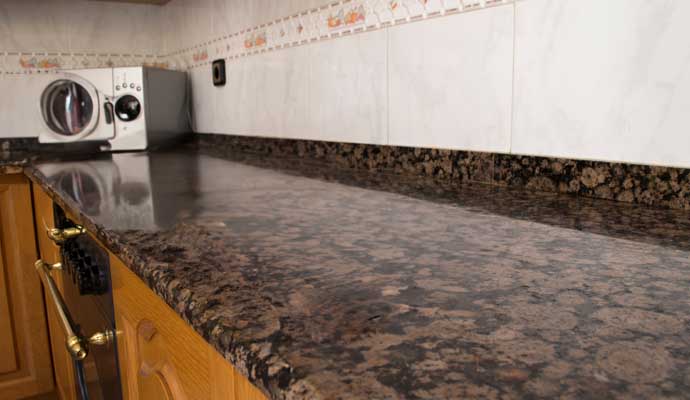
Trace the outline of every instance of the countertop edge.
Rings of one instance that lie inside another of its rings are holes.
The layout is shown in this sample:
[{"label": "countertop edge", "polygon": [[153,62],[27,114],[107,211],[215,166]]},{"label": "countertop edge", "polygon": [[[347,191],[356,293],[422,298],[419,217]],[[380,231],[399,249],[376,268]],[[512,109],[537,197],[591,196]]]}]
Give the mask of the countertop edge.
[{"label": "countertop edge", "polygon": [[[287,386],[279,381],[284,377],[284,373],[266,374],[267,379],[261,379],[256,372],[260,369],[268,370],[268,365],[261,365],[262,357],[258,357],[258,352],[243,344],[229,341],[226,346],[222,343],[228,340],[227,330],[212,328],[208,326],[202,329],[199,325],[209,322],[195,322],[193,318],[194,311],[184,306],[206,302],[187,290],[176,293],[170,289],[175,280],[155,273],[156,268],[147,268],[145,260],[132,249],[118,241],[115,233],[109,232],[103,227],[95,223],[70,200],[66,199],[46,183],[46,176],[30,164],[23,167],[19,166],[15,173],[22,173],[34,183],[42,188],[54,202],[71,214],[111,252],[116,256],[197,333],[235,368],[270,399],[318,399],[322,398],[314,386],[305,379],[297,379],[291,378]],[[209,337],[208,332],[219,332],[219,334]],[[283,372],[291,372],[292,368],[288,366]]]}]

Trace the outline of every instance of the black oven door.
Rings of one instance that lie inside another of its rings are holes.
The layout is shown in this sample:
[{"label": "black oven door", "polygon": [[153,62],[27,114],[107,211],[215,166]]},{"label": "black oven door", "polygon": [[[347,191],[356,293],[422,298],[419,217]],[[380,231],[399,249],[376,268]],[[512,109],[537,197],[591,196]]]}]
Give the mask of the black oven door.
[{"label": "black oven door", "polygon": [[[84,294],[77,283],[84,280],[73,273],[69,274],[73,260],[63,254],[62,263],[54,264],[47,264],[41,260],[36,261],[36,267],[42,282],[55,309],[66,338],[65,349],[73,360],[74,366],[76,391],[80,400],[122,400],[122,392],[120,384],[116,342],[112,308],[112,301],[110,297],[109,308],[105,308],[100,295]],[[52,270],[63,274],[63,290],[61,294],[51,275]]]},{"label": "black oven door", "polygon": [[[109,265],[109,254],[87,234],[82,234],[61,244],[61,257],[63,280],[63,303],[69,315],[70,323],[75,335],[80,339],[86,349],[86,357],[74,357],[76,391],[82,400],[122,400],[122,393],[118,362],[116,332]],[[61,229],[76,227],[74,223],[67,218],[60,208],[55,206],[55,226]]]},{"label": "black oven door", "polygon": [[[82,400],[122,400],[122,395],[119,377],[116,342],[113,337],[109,342],[101,345],[89,345],[87,356],[82,360],[75,360],[75,377],[76,391]],[[65,302],[73,316],[79,337],[88,338],[98,333],[107,332],[115,332],[115,327],[111,319],[102,309],[97,297],[93,295],[81,295],[79,291],[73,276],[67,275],[70,279],[65,279],[64,290]],[[63,265],[71,262],[63,259]]]}]

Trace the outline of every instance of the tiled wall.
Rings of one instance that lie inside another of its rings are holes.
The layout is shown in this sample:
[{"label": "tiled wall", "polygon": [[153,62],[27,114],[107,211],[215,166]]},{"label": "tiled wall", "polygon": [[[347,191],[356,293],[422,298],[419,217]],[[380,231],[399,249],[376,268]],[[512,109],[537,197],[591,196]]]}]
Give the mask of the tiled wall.
[{"label": "tiled wall", "polygon": [[[690,101],[690,2],[683,0],[519,0],[485,1],[429,0],[271,1],[209,0],[195,1],[175,0],[166,8],[171,21],[184,21],[169,39],[166,50],[171,66],[190,69],[195,95],[196,131],[202,132],[440,148],[690,167],[689,105]],[[220,89],[211,86],[210,61],[224,57],[228,64],[228,84]]]},{"label": "tiled wall", "polygon": [[3,0],[0,4],[0,72],[5,75],[44,73],[58,69],[151,63],[159,62],[164,44],[161,20],[161,8],[156,6],[83,0]]},{"label": "tiled wall", "polygon": [[[279,0],[174,0],[162,7],[79,0],[0,1],[0,88],[6,93],[20,93],[26,86],[14,78],[60,67],[155,63],[190,71],[196,132],[452,149],[684,167],[690,167],[690,112],[690,2],[686,0]],[[1,135],[31,136],[34,95],[2,96],[0,109],[21,105],[17,112],[0,114]],[[211,86],[210,62],[220,57],[227,61],[228,84],[221,88]],[[6,124],[10,114],[25,125]]]},{"label": "tiled wall", "polygon": [[690,2],[685,0],[524,0],[516,4],[515,97],[512,151],[516,153],[690,167],[690,37]]},{"label": "tiled wall", "polygon": [[[512,0],[406,0],[402,1],[350,0],[329,3],[323,0],[280,2],[267,0],[251,2],[226,0],[193,2],[178,0],[169,4],[170,20],[195,20],[179,32],[172,42],[186,45],[168,53],[171,66],[190,70],[194,95],[195,131],[364,143],[424,146],[508,152],[510,139],[513,13]],[[227,60],[228,84],[216,89],[210,82],[210,62],[219,57]],[[461,61],[464,71],[456,67]]]},{"label": "tiled wall", "polygon": [[0,137],[35,137],[40,126],[39,104],[41,84],[59,69],[95,67],[115,65],[140,65],[145,64],[160,65],[166,61],[161,55],[164,44],[161,21],[162,15],[160,7],[84,0],[4,0],[0,2],[0,94]]}]

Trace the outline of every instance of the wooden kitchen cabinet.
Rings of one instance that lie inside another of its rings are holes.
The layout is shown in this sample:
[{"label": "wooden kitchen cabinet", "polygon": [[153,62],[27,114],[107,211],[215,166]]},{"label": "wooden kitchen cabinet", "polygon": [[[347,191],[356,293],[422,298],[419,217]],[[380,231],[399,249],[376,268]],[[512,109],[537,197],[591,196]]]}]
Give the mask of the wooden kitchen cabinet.
[{"label": "wooden kitchen cabinet", "polygon": [[[49,332],[57,393],[62,400],[71,400],[77,398],[73,362],[65,347],[66,339],[58,318],[55,308],[51,306],[51,300],[47,296],[45,300]],[[46,235],[47,228],[55,227],[53,205],[52,199],[38,186],[34,186],[33,190],[34,210],[34,216],[36,227],[36,238],[41,259],[48,263],[55,263],[60,261],[59,247]],[[59,290],[62,290],[62,274],[54,274],[53,278]]]},{"label": "wooden kitchen cabinet", "polygon": [[254,400],[265,399],[264,395],[243,376],[236,371],[228,362],[156,295],[116,257],[111,255],[111,269],[117,331],[118,349],[124,398],[128,400],[169,399],[203,399]]},{"label": "wooden kitchen cabinet", "polygon": [[[124,400],[172,399],[190,399],[265,400],[265,396],[233,367],[113,254],[109,253],[115,315],[118,355]],[[62,400],[77,399],[74,370],[71,358],[65,348],[65,337],[54,308],[47,306],[47,315],[57,391]],[[46,236],[46,230],[55,226],[52,200],[39,186],[34,186],[33,199],[36,236],[41,259],[48,263],[60,262],[59,248]],[[29,273],[39,287],[38,303],[43,304],[40,294],[40,285],[32,263],[37,257],[35,250],[29,257]],[[62,274],[54,274],[53,278],[59,290],[63,289]],[[46,336],[44,356],[48,362],[47,372],[50,377],[50,361]],[[30,205],[27,214],[31,215],[30,202],[25,202]],[[45,321],[41,332],[46,332]],[[32,225],[31,238],[34,248]],[[0,399],[5,399],[0,390]],[[0,200],[0,208],[5,204]]]},{"label": "wooden kitchen cabinet", "polygon": [[31,185],[23,175],[0,175],[0,353],[0,399],[16,399],[51,392],[54,388],[53,376],[43,296],[40,281],[33,266],[37,257],[32,208]]}]

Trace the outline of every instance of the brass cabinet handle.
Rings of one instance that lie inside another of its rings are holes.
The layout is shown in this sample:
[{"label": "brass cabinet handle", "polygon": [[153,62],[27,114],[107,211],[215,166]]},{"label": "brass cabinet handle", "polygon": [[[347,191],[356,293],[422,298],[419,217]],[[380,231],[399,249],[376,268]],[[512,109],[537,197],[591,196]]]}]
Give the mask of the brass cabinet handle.
[{"label": "brass cabinet handle", "polygon": [[82,341],[75,333],[67,313],[64,301],[57,288],[53,279],[49,273],[54,265],[46,263],[42,260],[37,260],[35,265],[41,280],[48,291],[55,307],[63,330],[66,338],[66,346],[72,357],[78,360],[83,360],[88,354],[87,348],[83,346]]},{"label": "brass cabinet handle", "polygon": [[44,267],[50,271],[57,270],[63,270],[62,262],[61,264],[60,262],[51,264],[43,262],[42,260],[38,260],[35,265],[36,265],[36,268],[39,268],[38,263],[42,263],[41,267]]},{"label": "brass cabinet handle", "polygon": [[114,333],[109,330],[104,331],[96,333],[90,336],[87,340],[88,344],[92,345],[105,346],[112,344],[114,337]]},{"label": "brass cabinet handle", "polygon": [[47,234],[49,238],[59,245],[70,239],[78,236],[85,233],[87,231],[83,226],[78,225],[68,228],[61,229],[57,228],[52,228],[47,230]]},{"label": "brass cabinet handle", "polygon": [[46,263],[42,260],[37,260],[35,265],[41,280],[48,291],[55,307],[63,330],[66,338],[66,347],[72,357],[77,360],[84,360],[88,354],[88,345],[109,345],[113,342],[114,334],[110,331],[100,332],[93,335],[87,339],[80,338],[72,327],[70,318],[68,314],[66,305],[56,286],[54,281],[50,274],[50,270],[62,270],[61,263],[50,264]]}]

